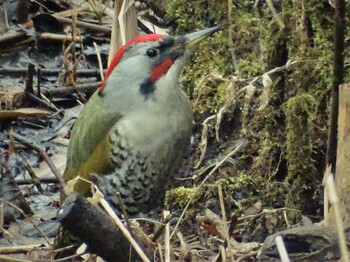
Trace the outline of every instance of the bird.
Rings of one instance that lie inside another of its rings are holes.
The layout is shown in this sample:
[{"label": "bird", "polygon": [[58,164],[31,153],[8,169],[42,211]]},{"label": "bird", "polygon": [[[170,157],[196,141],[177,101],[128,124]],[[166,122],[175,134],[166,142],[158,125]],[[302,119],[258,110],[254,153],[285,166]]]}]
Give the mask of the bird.
[{"label": "bird", "polygon": [[[180,36],[172,36],[156,34],[140,35],[129,41],[116,52],[106,72],[102,83],[83,108],[74,125],[67,151],[67,165],[63,177],[66,182],[79,176],[95,183],[114,210],[119,213],[121,209],[120,200],[116,194],[119,193],[127,214],[132,215],[143,214],[155,209],[164,197],[166,191],[179,171],[186,150],[189,146],[193,122],[193,116],[191,104],[188,97],[179,85],[179,77],[190,49],[206,38],[219,30],[219,25]],[[89,194],[90,186],[83,182],[74,185],[74,190],[85,196]]]}]

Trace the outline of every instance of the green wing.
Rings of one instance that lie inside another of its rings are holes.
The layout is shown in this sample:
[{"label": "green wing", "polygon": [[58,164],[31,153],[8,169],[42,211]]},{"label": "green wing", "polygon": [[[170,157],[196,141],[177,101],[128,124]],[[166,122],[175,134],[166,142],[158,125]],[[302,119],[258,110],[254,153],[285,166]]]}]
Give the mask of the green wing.
[{"label": "green wing", "polygon": [[[72,132],[67,154],[67,166],[63,176],[66,182],[78,176],[90,180],[92,173],[103,174],[108,173],[113,169],[109,157],[107,157],[109,153],[109,139],[108,134],[110,130],[120,118],[120,115],[118,115],[109,110],[106,110],[102,105],[101,98],[96,91],[91,97],[87,104],[85,105],[76,122]],[[90,189],[79,185],[75,189],[82,194],[84,194]]]}]

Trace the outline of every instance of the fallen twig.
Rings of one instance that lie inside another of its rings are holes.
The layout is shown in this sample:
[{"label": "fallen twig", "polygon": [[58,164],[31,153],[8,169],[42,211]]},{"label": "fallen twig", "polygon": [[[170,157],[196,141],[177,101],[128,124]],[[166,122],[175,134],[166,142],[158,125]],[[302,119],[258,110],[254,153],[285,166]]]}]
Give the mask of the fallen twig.
[{"label": "fallen twig", "polygon": [[26,77],[25,92],[28,93],[32,93],[34,92],[33,85],[33,79],[35,71],[35,65],[33,63],[29,63],[27,72]]},{"label": "fallen twig", "polygon": [[75,94],[79,91],[81,93],[91,93],[95,91],[101,83],[102,82],[93,82],[93,83],[78,85],[74,88],[70,87],[66,87],[51,89],[42,89],[42,93],[46,95],[46,96],[61,97],[65,97],[69,95]]},{"label": "fallen twig", "polygon": [[51,170],[58,180],[61,188],[62,188],[65,186],[65,182],[62,176],[50,158],[45,151],[45,150],[40,147],[33,142],[11,131],[10,134],[11,135],[18,141],[22,143],[24,145],[35,150],[40,153],[43,158],[50,168]]},{"label": "fallen twig", "polygon": [[169,215],[168,215],[160,221],[161,224],[160,225],[155,232],[152,238],[152,241],[155,242],[157,240],[164,230],[165,229],[165,225],[171,220],[172,216],[169,212]]},{"label": "fallen twig", "polygon": [[[8,201],[5,201],[7,205],[11,206],[12,207],[21,213],[21,215],[27,219],[40,234],[45,240],[51,248],[52,249],[53,249],[53,245],[52,244],[46,235],[32,220],[28,215],[23,212],[23,210],[15,205]],[[2,261],[1,259],[0,261]]]},{"label": "fallen twig", "polygon": [[14,246],[4,247],[0,247],[0,254],[14,254],[23,253],[27,253],[35,249],[38,250],[38,249],[43,250],[52,250],[52,248],[50,247],[42,246],[42,244],[38,244],[34,245],[24,245]]},{"label": "fallen twig", "polygon": [[[19,75],[23,75],[27,73],[28,69],[29,68],[5,67],[1,67],[0,70],[0,74],[7,75],[13,75],[11,74]],[[98,77],[100,74],[99,70],[95,69],[81,69],[76,71],[77,76],[84,77]],[[55,76],[59,74],[62,70],[62,69],[53,68],[51,69],[44,68],[40,68],[40,72],[42,76]],[[35,73],[37,73],[37,69],[35,69]]]},{"label": "fallen twig", "polygon": [[23,158],[22,161],[21,160],[23,166],[24,166],[31,178],[32,182],[36,188],[37,188],[39,192],[43,194],[43,190],[40,183],[40,179],[36,175],[31,166],[25,158]]},{"label": "fallen twig", "polygon": [[75,42],[81,42],[85,39],[84,38],[83,36],[76,36],[76,37],[69,35],[62,34],[50,33],[41,33],[40,35],[40,39],[45,40],[49,40],[65,42],[67,41],[70,42],[74,41]]},{"label": "fallen twig", "polygon": [[[111,29],[107,27],[86,22],[78,21],[76,21],[76,25],[77,27],[87,29],[91,31],[103,33],[109,34],[111,33]],[[56,14],[52,15],[61,23],[70,25],[72,23],[72,19],[58,16]]]},{"label": "fallen twig", "polygon": [[133,233],[132,228],[128,215],[126,211],[126,208],[121,196],[120,192],[116,192],[119,203],[122,214],[129,230],[132,237],[135,238],[134,234]]},{"label": "fallen twig", "polygon": [[12,43],[18,43],[19,39],[27,38],[31,41],[32,41],[36,38],[33,36],[27,36],[26,32],[8,31],[10,32],[5,33],[1,35],[0,36],[0,44],[1,46]]},{"label": "fallen twig", "polygon": [[26,92],[26,96],[34,102],[38,103],[51,110],[55,112],[59,112],[60,110],[56,107],[46,102],[45,100],[41,99],[33,94],[33,93]]},{"label": "fallen twig", "polygon": [[[59,183],[59,182],[55,176],[50,177],[40,178],[40,183],[45,183],[43,184],[50,183]],[[32,182],[24,178],[18,178],[20,179],[15,179],[16,183],[19,185],[25,185],[32,184]]]}]

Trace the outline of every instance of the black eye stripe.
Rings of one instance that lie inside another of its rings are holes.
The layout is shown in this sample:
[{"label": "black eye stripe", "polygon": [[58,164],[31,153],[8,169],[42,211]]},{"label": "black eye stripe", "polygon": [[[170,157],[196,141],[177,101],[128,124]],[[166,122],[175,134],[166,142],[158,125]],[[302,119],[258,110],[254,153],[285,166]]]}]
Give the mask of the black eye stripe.
[{"label": "black eye stripe", "polygon": [[169,37],[165,37],[160,43],[160,46],[157,48],[159,49],[161,53],[165,50],[173,46],[174,44],[174,39],[175,38],[167,36]]}]

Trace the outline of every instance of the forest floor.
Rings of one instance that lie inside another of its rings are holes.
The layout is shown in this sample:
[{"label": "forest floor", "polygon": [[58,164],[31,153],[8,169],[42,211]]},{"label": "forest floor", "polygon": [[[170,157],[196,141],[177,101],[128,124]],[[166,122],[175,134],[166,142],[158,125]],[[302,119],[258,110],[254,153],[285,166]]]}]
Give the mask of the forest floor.
[{"label": "forest floor", "polygon": [[[70,28],[47,13],[32,17],[34,25],[26,24],[27,28],[12,25],[9,31],[0,35],[0,153],[0,168],[1,179],[0,196],[3,200],[3,229],[0,240],[0,262],[4,254],[11,254],[12,258],[21,259],[25,261],[48,261],[53,253],[52,244],[60,225],[56,219],[60,194],[58,177],[65,169],[67,148],[71,128],[82,107],[88,98],[98,87],[101,80],[96,50],[92,42],[97,43],[102,62],[106,65],[111,27],[88,28],[91,18],[87,16],[83,25],[79,25],[79,35],[84,41],[71,42],[67,37]],[[171,243],[173,251],[172,258],[181,261],[226,261],[226,252],[237,261],[255,261],[266,237],[276,232],[278,228],[288,228],[297,224],[311,227],[312,222],[305,218],[301,219],[300,212],[283,207],[275,209],[263,209],[261,202],[257,201],[237,214],[226,214],[222,189],[218,187],[218,198],[196,199],[194,190],[206,190],[195,186],[193,180],[206,181],[219,168],[225,177],[236,172],[234,157],[244,146],[247,141],[239,140],[224,144],[213,143],[215,135],[209,132],[205,158],[206,166],[197,170],[198,161],[202,162],[201,151],[203,132],[203,124],[209,115],[197,113],[191,146],[173,192],[168,195],[167,206],[174,204],[171,210],[173,219],[168,223],[172,230],[184,213],[176,239]],[[274,245],[271,241],[267,243],[270,252],[267,256],[272,259],[260,261],[278,261],[278,254]],[[230,119],[224,119],[221,125],[229,133],[237,132]],[[294,212],[299,219],[297,223],[288,221],[287,212]],[[147,234],[154,233],[154,223],[142,226],[148,230]],[[315,248],[309,241],[309,246],[303,250],[304,254],[313,252]],[[160,251],[168,238],[160,237]],[[67,7],[57,6],[56,13],[66,11]],[[321,252],[333,251],[334,246],[330,245]],[[310,230],[310,235],[316,232],[320,235],[327,233]],[[186,208],[189,199],[195,203]],[[294,231],[293,236],[297,236],[302,233]],[[160,213],[150,219],[160,218]],[[183,195],[183,200],[177,197]]]}]

